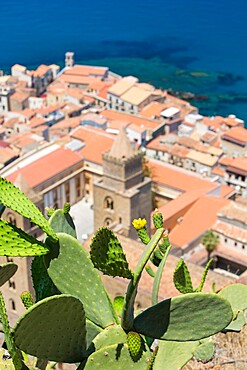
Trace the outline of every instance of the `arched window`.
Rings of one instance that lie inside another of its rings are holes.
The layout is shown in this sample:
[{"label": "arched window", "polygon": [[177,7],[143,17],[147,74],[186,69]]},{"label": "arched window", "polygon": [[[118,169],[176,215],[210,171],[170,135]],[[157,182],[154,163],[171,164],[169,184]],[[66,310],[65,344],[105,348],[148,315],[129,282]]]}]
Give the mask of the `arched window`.
[{"label": "arched window", "polygon": [[112,198],[108,196],[107,196],[104,201],[104,208],[106,208],[110,210],[113,210],[114,208],[114,203]]},{"label": "arched window", "polygon": [[106,226],[110,226],[112,223],[113,222],[111,218],[106,218],[104,222],[105,227]]},{"label": "arched window", "polygon": [[6,219],[7,217],[7,221],[16,226],[16,218],[14,214],[10,212],[8,213]]},{"label": "arched window", "polygon": [[11,297],[9,300],[10,305],[10,309],[14,311],[16,311],[16,306],[14,301]]}]

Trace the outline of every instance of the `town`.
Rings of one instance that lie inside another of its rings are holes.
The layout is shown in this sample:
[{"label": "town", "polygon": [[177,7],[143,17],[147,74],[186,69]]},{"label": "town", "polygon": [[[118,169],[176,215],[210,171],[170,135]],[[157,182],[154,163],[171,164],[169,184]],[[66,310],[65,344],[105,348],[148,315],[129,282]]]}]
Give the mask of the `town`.
[{"label": "town", "polygon": [[[195,106],[147,83],[141,82],[134,76],[123,77],[104,67],[75,64],[73,51],[65,54],[65,67],[41,64],[35,71],[18,64],[12,66],[10,75],[0,74],[0,175],[17,185],[44,213],[47,208],[63,208],[64,202],[71,203],[71,214],[77,227],[78,239],[88,247],[92,233],[104,224],[116,232],[132,265],[139,259],[142,249],[131,223],[134,218],[146,218],[148,230],[152,230],[151,214],[157,207],[164,217],[164,225],[167,229],[172,246],[171,255],[168,260],[168,270],[172,272],[181,256],[186,261],[195,279],[200,280],[203,269],[208,260],[208,253],[201,239],[209,229],[218,236],[219,244],[210,254],[214,259],[214,268],[209,274],[206,285],[209,291],[214,282],[218,288],[235,281],[246,283],[247,249],[247,131],[244,127],[244,121],[233,115],[208,117],[201,115]],[[30,260],[20,260],[19,272],[3,288],[9,299],[10,320],[15,320],[23,310],[22,303],[17,298],[22,290],[32,290],[28,273]],[[7,209],[3,216],[9,221],[36,237],[41,237],[41,230],[35,225]],[[140,285],[139,306],[145,307],[150,299],[149,282],[151,278],[147,275]],[[114,297],[127,287],[124,279],[116,278],[114,288],[111,278],[105,278],[107,289]],[[160,288],[163,298],[175,295],[177,291],[170,280]]]}]

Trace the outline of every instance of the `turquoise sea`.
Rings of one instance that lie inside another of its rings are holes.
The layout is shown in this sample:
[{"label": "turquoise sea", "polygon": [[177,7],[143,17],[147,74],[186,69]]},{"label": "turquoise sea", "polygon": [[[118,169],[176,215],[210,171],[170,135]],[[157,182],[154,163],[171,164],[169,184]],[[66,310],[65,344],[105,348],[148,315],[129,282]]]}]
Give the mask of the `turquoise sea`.
[{"label": "turquoise sea", "polygon": [[112,70],[123,75],[132,74],[138,76],[140,80],[152,83],[159,87],[182,91],[190,91],[199,95],[199,99],[191,103],[200,107],[200,113],[208,115],[222,115],[235,114],[247,122],[247,0],[172,0],[127,0],[123,1],[97,0],[92,1],[76,0],[65,2],[54,0],[0,0],[0,68],[6,70],[16,63],[32,66],[42,63],[58,63],[63,65],[65,51],[75,51],[76,63],[84,63],[109,66]]}]

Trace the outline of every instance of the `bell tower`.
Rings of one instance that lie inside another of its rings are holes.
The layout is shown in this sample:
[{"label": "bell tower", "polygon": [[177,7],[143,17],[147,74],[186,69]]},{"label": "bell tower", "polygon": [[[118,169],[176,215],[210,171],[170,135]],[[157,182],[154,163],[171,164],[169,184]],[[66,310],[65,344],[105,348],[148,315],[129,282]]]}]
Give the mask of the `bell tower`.
[{"label": "bell tower", "polygon": [[74,52],[66,52],[65,55],[65,67],[67,67],[72,68],[74,65]]},{"label": "bell tower", "polygon": [[151,189],[151,180],[143,176],[142,165],[142,153],[133,148],[123,128],[118,135],[110,150],[103,154],[103,177],[94,184],[94,226],[95,230],[103,226],[107,226],[124,235],[136,239],[137,237],[136,232],[132,226],[133,219],[141,217],[147,219],[147,228],[150,228],[150,215],[152,210]]}]

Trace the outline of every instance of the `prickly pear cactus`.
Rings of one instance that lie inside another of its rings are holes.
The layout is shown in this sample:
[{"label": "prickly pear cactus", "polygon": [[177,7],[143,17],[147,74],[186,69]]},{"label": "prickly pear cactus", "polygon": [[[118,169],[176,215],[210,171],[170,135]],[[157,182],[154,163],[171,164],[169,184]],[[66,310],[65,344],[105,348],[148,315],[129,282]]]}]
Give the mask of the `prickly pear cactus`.
[{"label": "prickly pear cactus", "polygon": [[214,344],[211,338],[206,338],[202,340],[201,339],[199,346],[195,349],[194,354],[195,358],[199,361],[203,362],[207,362],[211,360],[213,358],[215,349]]},{"label": "prickly pear cactus", "polygon": [[164,227],[163,226],[163,215],[156,209],[153,214],[152,219],[153,219],[153,223],[156,229]]},{"label": "prickly pear cactus", "polygon": [[14,339],[17,347],[26,353],[40,358],[60,362],[66,362],[70,363],[82,361],[86,353],[86,323],[85,314],[82,303],[75,297],[67,295],[60,295],[47,298],[33,305],[24,315],[20,317],[13,330]]},{"label": "prickly pear cactus", "polygon": [[189,293],[193,293],[194,290],[193,287],[189,271],[186,264],[182,258],[178,263],[175,269],[173,277],[174,284],[176,288],[180,293],[184,294]]},{"label": "prickly pear cactus", "polygon": [[144,311],[134,319],[134,330],[148,337],[166,340],[183,341],[193,341],[208,337],[222,330],[229,324],[232,319],[233,314],[229,302],[215,294],[193,293],[189,293],[182,296],[175,297],[161,302],[151,307]]},{"label": "prickly pear cactus", "polygon": [[0,219],[0,255],[5,256],[16,256],[23,257],[41,255],[48,254],[49,250],[48,246],[40,242],[20,229],[15,226],[10,224],[4,220]]},{"label": "prickly pear cactus", "polygon": [[171,370],[175,370],[182,369],[185,364],[193,357],[193,354],[199,344],[199,341],[180,342],[170,341],[159,341],[157,354],[155,358],[152,370],[164,370],[168,369]]},{"label": "prickly pear cactus", "polygon": [[121,314],[124,302],[124,297],[122,296],[117,296],[114,298],[113,305],[115,310],[120,317],[121,315]]},{"label": "prickly pear cactus", "polygon": [[32,222],[39,226],[43,231],[53,239],[58,240],[55,233],[47,221],[37,207],[13,184],[7,180],[0,177],[0,203],[27,218]]},{"label": "prickly pear cactus", "polygon": [[87,370],[98,370],[96,369],[105,370],[120,370],[124,369],[137,370],[145,370],[147,367],[151,359],[151,354],[147,347],[143,350],[142,355],[136,362],[132,359],[129,353],[127,344],[120,343],[122,344],[117,344],[106,346],[95,352],[90,355],[87,361],[86,365],[84,369]]},{"label": "prickly pear cactus", "polygon": [[130,279],[132,278],[132,273],[129,268],[126,258],[121,245],[114,233],[110,229],[103,227],[97,231],[95,235],[92,240],[90,247],[90,253],[91,259],[93,263],[96,268],[104,273],[113,277],[118,276]]},{"label": "prickly pear cactus", "polygon": [[127,336],[123,329],[118,325],[114,325],[106,328],[96,337],[94,338],[93,342],[95,350],[97,351],[107,346],[118,344],[123,344],[127,343]]},{"label": "prickly pear cactus", "polygon": [[18,267],[17,265],[11,262],[8,263],[0,265],[0,286],[4,285],[15,273],[17,271]]},{"label": "prickly pear cactus", "polygon": [[[64,210],[60,209],[54,211],[49,220],[49,222],[52,228],[56,233],[61,232],[68,234],[76,238],[76,232],[74,223],[72,218],[68,212],[64,212]],[[68,206],[64,208],[67,210]]]},{"label": "prickly pear cactus", "polygon": [[47,269],[45,265],[43,256],[37,256],[32,260],[31,270],[33,286],[35,291],[35,295],[36,301],[37,302],[41,300],[54,294],[55,290],[54,285],[49,275],[48,274]]},{"label": "prickly pear cactus", "polygon": [[139,356],[141,349],[142,341],[141,337],[138,333],[131,331],[127,333],[127,343],[130,355],[133,358],[131,359],[135,359]]},{"label": "prickly pear cactus", "polygon": [[21,293],[21,297],[20,297],[25,308],[28,309],[34,305],[34,301],[32,296],[30,292],[28,291],[24,291],[26,292]]},{"label": "prickly pear cactus", "polygon": [[58,233],[59,241],[59,254],[57,258],[51,260],[50,265],[48,269],[48,273],[55,285],[61,293],[70,294],[79,298],[83,303],[87,318],[97,325],[103,328],[116,322],[116,315],[113,307],[103,285],[99,275],[92,263],[87,252],[77,240],[71,236],[63,233]]}]

